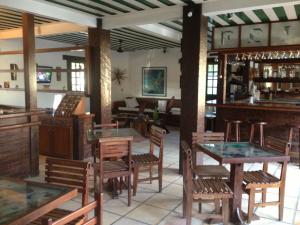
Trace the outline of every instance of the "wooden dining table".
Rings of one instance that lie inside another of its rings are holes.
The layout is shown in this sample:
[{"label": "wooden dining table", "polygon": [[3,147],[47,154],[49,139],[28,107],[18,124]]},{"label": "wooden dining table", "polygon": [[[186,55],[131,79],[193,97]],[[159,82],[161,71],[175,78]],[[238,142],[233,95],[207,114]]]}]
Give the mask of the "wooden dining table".
[{"label": "wooden dining table", "polygon": [[65,202],[77,196],[77,189],[75,188],[64,187],[50,184],[42,183],[20,180],[9,178],[0,178],[0,225],[25,225],[35,220],[61,205]]},{"label": "wooden dining table", "polygon": [[99,129],[89,130],[87,134],[87,139],[88,143],[93,144],[98,144],[100,138],[120,137],[127,137],[132,136],[134,142],[139,142],[145,140],[145,138],[133,128],[117,128],[109,129],[111,128],[107,128],[103,129]]},{"label": "wooden dining table", "polygon": [[252,144],[248,142],[226,142],[222,143],[214,143],[196,144],[196,150],[204,153],[208,155],[216,160],[222,164],[230,164],[230,186],[233,192],[233,197],[230,201],[230,217],[231,221],[235,224],[242,224],[243,222],[241,218],[243,213],[241,210],[241,206],[243,190],[242,188],[243,176],[243,171],[244,163],[252,163],[275,162],[286,162],[290,160],[290,157],[275,151],[270,150],[260,146]]}]

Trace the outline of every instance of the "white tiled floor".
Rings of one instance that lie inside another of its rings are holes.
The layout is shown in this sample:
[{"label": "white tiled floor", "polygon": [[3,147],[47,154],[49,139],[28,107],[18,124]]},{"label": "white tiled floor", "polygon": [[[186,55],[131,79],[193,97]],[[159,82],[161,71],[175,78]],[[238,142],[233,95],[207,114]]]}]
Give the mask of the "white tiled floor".
[{"label": "white tiled floor", "polygon": [[[110,193],[105,193],[104,212],[104,225],[112,224],[117,225],[152,225],[156,224],[163,225],[184,225],[185,221],[182,217],[182,178],[178,173],[178,158],[179,134],[178,130],[171,129],[171,133],[166,136],[164,155],[164,165],[163,188],[162,193],[158,193],[158,184],[154,180],[152,184],[146,183],[139,183],[137,194],[133,199],[131,208],[127,206],[127,192],[125,191],[120,195],[119,199],[111,199]],[[300,224],[300,170],[295,164],[289,164],[288,169],[286,189],[285,200],[284,218],[282,222],[278,222],[277,218],[278,212],[277,207],[268,207],[256,209],[256,214],[261,217],[259,221],[252,222],[253,225],[280,224]],[[133,152],[143,152],[148,151],[149,145],[148,139],[139,143],[135,143],[133,147]],[[64,207],[73,209],[80,206],[80,196],[64,205]],[[204,224],[197,214],[197,206],[195,203],[192,224],[197,225]],[[270,169],[274,175],[279,173],[279,166],[276,164],[271,164]],[[41,170],[41,176],[33,179],[42,181],[44,168],[43,158],[41,158],[40,168]],[[259,164],[247,164],[244,169],[251,170],[262,167]],[[270,190],[268,193],[268,199],[276,199],[277,190]],[[247,195],[243,195],[243,209],[247,211]],[[215,163],[213,159],[205,157],[205,164]],[[203,209],[212,210],[212,205],[206,205]]]}]

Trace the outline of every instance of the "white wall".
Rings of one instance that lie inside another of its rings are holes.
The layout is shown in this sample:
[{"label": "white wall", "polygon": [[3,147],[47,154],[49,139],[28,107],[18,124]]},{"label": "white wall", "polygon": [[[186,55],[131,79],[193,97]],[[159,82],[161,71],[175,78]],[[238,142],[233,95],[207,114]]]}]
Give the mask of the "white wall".
[{"label": "white wall", "polygon": [[[130,91],[129,86],[129,75],[130,77],[129,68],[129,53],[127,52],[119,53],[115,51],[112,51],[112,72],[116,68],[127,71],[125,76],[128,77],[123,81],[122,81],[120,86],[116,81],[112,81],[112,101],[117,101],[122,100],[128,95]],[[112,78],[114,76],[112,73]]]},{"label": "white wall", "polygon": [[[112,68],[119,68],[126,71],[127,80],[126,78],[120,86],[117,82],[112,82],[112,101],[122,100],[128,96],[142,97],[142,67],[167,67],[167,98],[171,98],[173,96],[180,99],[180,89],[179,85],[180,75],[180,66],[178,61],[181,57],[181,52],[179,48],[175,48],[173,49],[168,49],[164,54],[162,49],[152,50],[144,50],[140,51],[119,53],[115,51],[112,51]],[[36,55],[37,64],[43,66],[58,67],[66,68],[66,61],[61,59],[63,55],[84,56],[84,52],[58,52],[54,53],[40,53]],[[21,106],[25,106],[25,97],[23,91],[9,91],[0,89],[0,104]],[[10,69],[10,64],[13,63],[18,65],[19,69],[23,69],[23,55],[0,55],[0,69]],[[0,85],[4,86],[4,81],[10,81],[10,88],[15,88],[17,84],[20,88],[24,88],[24,78],[23,73],[18,73],[16,81],[11,81],[10,73],[0,73]],[[38,103],[38,107],[45,108],[52,108],[55,93],[38,92],[37,99]],[[22,49],[22,39],[15,39],[13,40],[0,40],[0,51],[18,50]],[[69,47],[71,45],[46,40],[36,39],[36,44],[37,48]],[[67,77],[66,73],[62,73],[62,81],[56,81],[56,74],[53,72],[51,84],[49,88],[63,90],[63,88],[67,89]],[[86,110],[89,111],[89,99],[87,98]],[[42,84],[38,84],[38,89],[42,89],[44,88]]]},{"label": "white wall", "polygon": [[128,96],[142,97],[142,67],[167,67],[167,98],[171,98],[173,95],[176,98],[180,99],[181,95],[180,90],[180,65],[178,62],[181,57],[181,52],[179,48],[174,48],[172,49],[167,49],[167,53],[163,53],[162,49],[137,51],[128,53],[121,53],[113,52],[112,57],[112,63],[113,67],[126,68],[126,63],[128,62],[127,70],[128,72],[128,79],[125,80],[121,86],[114,82],[112,86],[112,101],[121,100]]},{"label": "white wall", "polygon": [[[62,55],[84,56],[84,52],[55,52],[53,53],[40,53],[36,54],[36,61],[38,65],[43,66],[57,67],[66,68],[66,61],[62,59]],[[9,91],[0,89],[0,104],[20,106],[25,106],[25,98],[24,91]],[[0,55],[0,69],[10,69],[10,64],[18,64],[19,69],[23,69],[23,55]],[[0,73],[0,85],[4,86],[4,81],[9,81],[10,84],[10,88],[15,88],[17,84],[19,88],[24,88],[24,73],[18,72],[16,81],[12,81],[9,73]],[[37,99],[38,107],[45,108],[52,108],[55,93],[38,92]],[[22,39],[15,39],[11,40],[0,40],[0,51],[18,50],[22,50]],[[67,74],[62,72],[61,81],[57,81],[56,77],[56,73],[53,73],[51,83],[48,89],[53,89],[60,90],[67,89]],[[36,48],[47,48],[68,47],[72,45],[70,45],[46,40],[36,39]],[[38,84],[38,89],[42,89],[44,88],[42,84]]]}]

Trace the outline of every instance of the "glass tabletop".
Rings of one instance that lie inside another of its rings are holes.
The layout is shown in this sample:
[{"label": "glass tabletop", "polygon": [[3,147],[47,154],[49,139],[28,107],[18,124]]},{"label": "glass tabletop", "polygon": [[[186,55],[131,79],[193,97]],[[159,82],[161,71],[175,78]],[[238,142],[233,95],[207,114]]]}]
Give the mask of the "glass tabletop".
[{"label": "glass tabletop", "polygon": [[143,138],[135,129],[131,128],[119,128],[115,129],[95,129],[88,132],[87,137],[88,141],[90,142],[97,141],[101,138],[114,137],[126,137],[133,136],[134,139],[143,139]]},{"label": "glass tabletop", "polygon": [[284,156],[282,153],[270,150],[267,150],[260,147],[256,145],[254,145],[248,142],[225,142],[221,143],[216,143],[212,144],[208,143],[204,144],[199,144],[200,146],[208,151],[213,154],[225,159],[232,158],[256,158],[273,157],[277,157]]},{"label": "glass tabletop", "polygon": [[46,184],[40,184],[32,182],[20,181],[12,180],[4,178],[0,178],[0,225],[8,224],[35,210],[43,205],[48,203],[61,196],[68,193],[72,189]]}]

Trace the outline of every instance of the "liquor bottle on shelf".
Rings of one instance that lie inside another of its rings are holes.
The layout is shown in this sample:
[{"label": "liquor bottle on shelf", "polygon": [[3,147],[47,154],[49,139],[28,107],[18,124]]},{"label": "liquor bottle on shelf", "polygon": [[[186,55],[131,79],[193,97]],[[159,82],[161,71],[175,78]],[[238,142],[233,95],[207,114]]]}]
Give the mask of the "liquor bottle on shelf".
[{"label": "liquor bottle on shelf", "polygon": [[286,74],[287,76],[286,71],[286,70],[283,66],[281,69],[281,78],[286,78]]}]

